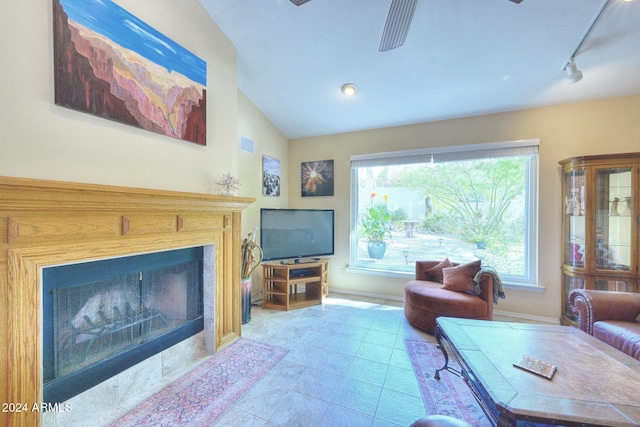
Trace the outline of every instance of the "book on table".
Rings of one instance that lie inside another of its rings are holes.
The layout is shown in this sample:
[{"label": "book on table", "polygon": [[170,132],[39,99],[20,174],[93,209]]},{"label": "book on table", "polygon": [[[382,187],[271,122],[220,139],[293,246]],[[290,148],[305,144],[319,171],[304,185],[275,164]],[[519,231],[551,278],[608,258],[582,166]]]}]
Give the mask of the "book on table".
[{"label": "book on table", "polygon": [[515,367],[531,372],[535,374],[551,380],[557,369],[557,366],[537,359],[523,354],[518,357],[518,358],[513,364]]}]

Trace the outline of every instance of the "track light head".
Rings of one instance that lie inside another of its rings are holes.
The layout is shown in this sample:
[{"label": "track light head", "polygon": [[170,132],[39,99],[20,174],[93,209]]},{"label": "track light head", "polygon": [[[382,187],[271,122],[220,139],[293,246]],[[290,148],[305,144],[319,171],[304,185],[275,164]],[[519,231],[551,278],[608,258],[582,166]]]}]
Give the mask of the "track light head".
[{"label": "track light head", "polygon": [[577,68],[572,58],[567,64],[565,68],[566,75],[566,79],[569,84],[573,84],[581,80],[584,74],[579,70]]}]

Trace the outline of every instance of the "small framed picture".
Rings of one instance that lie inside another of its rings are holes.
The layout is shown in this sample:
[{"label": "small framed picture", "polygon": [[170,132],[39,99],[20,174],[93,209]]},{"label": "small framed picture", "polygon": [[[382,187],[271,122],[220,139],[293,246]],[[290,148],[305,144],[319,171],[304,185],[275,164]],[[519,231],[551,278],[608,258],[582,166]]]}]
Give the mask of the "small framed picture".
[{"label": "small framed picture", "polygon": [[276,197],[280,196],[280,190],[281,186],[280,181],[280,160],[264,155],[263,156],[263,196],[269,196]]},{"label": "small framed picture", "polygon": [[301,167],[301,193],[302,197],[324,196],[334,196],[334,160],[323,160],[319,161],[302,162]]}]

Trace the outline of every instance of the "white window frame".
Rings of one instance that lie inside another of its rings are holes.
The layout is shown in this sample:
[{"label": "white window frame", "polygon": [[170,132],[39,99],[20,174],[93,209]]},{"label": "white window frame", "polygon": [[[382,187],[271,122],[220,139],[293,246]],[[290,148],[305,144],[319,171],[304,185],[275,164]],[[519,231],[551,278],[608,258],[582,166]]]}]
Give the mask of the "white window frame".
[{"label": "white window frame", "polygon": [[421,149],[357,155],[351,156],[350,257],[350,270],[358,272],[391,276],[406,277],[412,277],[414,273],[394,271],[358,264],[355,258],[358,242],[357,236],[358,218],[358,176],[357,171],[359,167],[438,162],[506,156],[533,154],[527,166],[525,221],[526,225],[525,236],[525,273],[523,277],[510,277],[502,279],[505,284],[526,287],[538,287],[538,229],[539,167],[538,156],[540,139],[522,140]]}]

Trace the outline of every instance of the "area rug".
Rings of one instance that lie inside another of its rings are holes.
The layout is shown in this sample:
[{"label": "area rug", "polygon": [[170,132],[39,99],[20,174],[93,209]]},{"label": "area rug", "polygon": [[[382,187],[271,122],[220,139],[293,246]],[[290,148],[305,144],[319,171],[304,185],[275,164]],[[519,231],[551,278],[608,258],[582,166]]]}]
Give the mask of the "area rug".
[{"label": "area rug", "polygon": [[491,424],[474,398],[471,391],[462,379],[446,371],[441,372],[439,381],[434,378],[435,370],[444,364],[444,358],[442,353],[432,341],[417,339],[405,339],[406,347],[420,387],[427,415],[445,415],[463,420],[475,427],[491,426]]},{"label": "area rug", "polygon": [[112,423],[112,427],[145,426],[210,426],[249,390],[274,366],[285,356],[288,350],[263,343],[242,338],[221,350],[189,372],[139,404],[133,409]]}]

